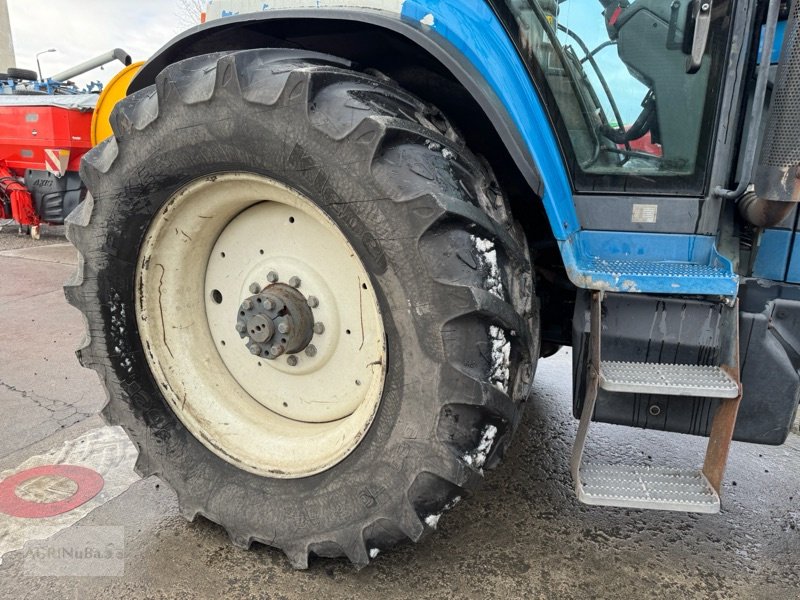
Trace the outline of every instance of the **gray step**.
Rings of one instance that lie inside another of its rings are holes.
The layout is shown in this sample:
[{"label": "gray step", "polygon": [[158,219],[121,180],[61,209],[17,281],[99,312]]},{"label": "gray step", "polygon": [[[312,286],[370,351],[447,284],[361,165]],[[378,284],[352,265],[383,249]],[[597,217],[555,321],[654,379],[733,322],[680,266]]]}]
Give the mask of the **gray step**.
[{"label": "gray step", "polygon": [[637,467],[621,465],[603,465],[590,463],[580,467],[580,483],[577,490],[578,499],[585,504],[643,509],[666,510],[712,514],[720,511],[720,500],[719,496],[702,473],[698,471],[660,467]]},{"label": "gray step", "polygon": [[608,391],[617,392],[719,398],[736,398],[740,392],[737,382],[720,367],[714,366],[606,361],[601,361],[600,366],[599,387]]}]

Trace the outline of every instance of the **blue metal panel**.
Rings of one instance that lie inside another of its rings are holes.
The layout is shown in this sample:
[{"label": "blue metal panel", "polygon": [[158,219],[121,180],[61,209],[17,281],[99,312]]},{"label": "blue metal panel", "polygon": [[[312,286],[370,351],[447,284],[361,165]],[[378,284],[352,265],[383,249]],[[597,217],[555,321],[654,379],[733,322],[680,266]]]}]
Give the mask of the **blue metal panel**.
[{"label": "blue metal panel", "polygon": [[619,259],[676,262],[688,262],[707,265],[713,252],[713,238],[706,236],[698,236],[683,234],[660,234],[588,231],[582,231],[579,237],[584,255],[590,257],[600,257],[611,260]]},{"label": "blue metal panel", "polygon": [[567,172],[550,122],[539,96],[531,82],[526,68],[498,18],[484,0],[405,0],[401,16],[421,27],[428,27],[443,37],[467,58],[480,73],[502,102],[518,129],[539,170],[544,186],[543,200],[554,235],[559,240],[564,240],[579,228]]},{"label": "blue metal panel", "polygon": [[714,237],[704,236],[618,232],[581,231],[560,245],[569,277],[578,287],[610,291],[673,294],[717,295],[735,297],[738,291],[738,277],[733,271],[732,263],[716,251]]},{"label": "blue metal panel", "polygon": [[786,281],[792,283],[800,283],[800,239],[797,238],[800,234],[794,232],[793,237],[793,244],[790,257],[789,258],[789,264],[787,274]]},{"label": "blue metal panel", "polygon": [[[777,64],[779,60],[784,38],[786,26],[786,21],[778,21],[773,46],[770,57],[771,64]],[[758,63],[760,64],[763,53],[763,39],[765,27],[762,27],[761,36],[758,53]]]},{"label": "blue metal panel", "polygon": [[757,252],[756,259],[753,269],[753,277],[783,281],[786,270],[793,235],[793,231],[782,229],[768,229],[763,232]]}]

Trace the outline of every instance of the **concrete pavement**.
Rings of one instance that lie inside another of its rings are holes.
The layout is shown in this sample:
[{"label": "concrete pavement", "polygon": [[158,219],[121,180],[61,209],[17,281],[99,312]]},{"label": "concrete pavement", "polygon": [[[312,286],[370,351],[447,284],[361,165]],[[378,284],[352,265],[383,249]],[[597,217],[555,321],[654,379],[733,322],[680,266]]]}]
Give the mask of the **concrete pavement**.
[{"label": "concrete pavement", "polygon": [[[124,534],[124,575],[101,577],[31,577],[25,549],[6,553],[0,566],[0,598],[290,598],[682,598],[733,598],[796,599],[800,585],[800,440],[794,435],[788,444],[775,448],[735,443],[725,485],[722,514],[705,516],[593,508],[578,504],[572,494],[568,463],[576,424],[570,414],[570,354],[564,351],[540,364],[534,396],[505,464],[489,474],[481,491],[443,517],[434,536],[380,555],[372,566],[357,572],[343,560],[313,560],[308,572],[294,572],[280,552],[259,545],[247,552],[233,547],[220,527],[201,519],[190,525],[179,516],[174,494],[155,478],[135,480],[125,491],[103,503],[59,535],[91,527],[115,528]],[[65,303],[60,287],[74,268],[75,253],[68,245],[34,246],[29,249],[0,251],[0,454],[0,473],[103,427],[97,415],[105,395],[94,372],[81,369],[74,355],[83,327],[79,313]],[[593,428],[588,454],[639,461],[699,463],[706,440],[647,432],[634,439],[629,429],[600,425]],[[15,246],[6,232],[0,232],[0,249]]]}]

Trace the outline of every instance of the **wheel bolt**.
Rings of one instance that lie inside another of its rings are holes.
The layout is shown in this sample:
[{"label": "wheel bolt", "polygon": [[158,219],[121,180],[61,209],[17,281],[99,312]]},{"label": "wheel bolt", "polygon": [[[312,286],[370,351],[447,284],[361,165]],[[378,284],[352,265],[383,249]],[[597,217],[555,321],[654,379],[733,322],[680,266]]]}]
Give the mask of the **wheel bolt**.
[{"label": "wheel bolt", "polygon": [[243,321],[238,321],[235,327],[237,332],[242,333],[246,330],[246,325]]},{"label": "wheel bolt", "polygon": [[318,299],[314,296],[309,296],[307,300],[307,303],[310,308],[316,308],[320,305]]},{"label": "wheel bolt", "polygon": [[261,349],[259,345],[255,344],[251,344],[249,347],[250,352],[254,355],[258,355],[261,353]]},{"label": "wheel bolt", "polygon": [[273,346],[270,350],[270,355],[276,358],[280,356],[285,352],[285,348],[281,345],[276,345],[278,346]]},{"label": "wheel bolt", "polygon": [[309,345],[305,350],[306,355],[310,357],[312,357],[316,356],[317,352],[317,348],[313,345]]},{"label": "wheel bolt", "polygon": [[278,327],[278,331],[282,334],[286,334],[289,333],[290,329],[291,329],[288,323],[285,322],[281,322]]},{"label": "wheel bolt", "polygon": [[242,307],[246,310],[250,310],[253,308],[253,304],[251,300],[247,299],[242,303]]},{"label": "wheel bolt", "polygon": [[274,271],[270,271],[267,276],[267,278],[268,282],[273,283],[277,282],[279,279],[278,273]]},{"label": "wheel bolt", "polygon": [[295,356],[289,356],[287,359],[287,364],[290,366],[296,366],[298,363],[298,358]]},{"label": "wheel bolt", "polygon": [[301,284],[301,281],[299,277],[294,276],[292,277],[291,277],[289,281],[289,285],[294,288],[299,288]]},{"label": "wheel bolt", "polygon": [[314,333],[319,335],[323,334],[325,330],[325,326],[322,322],[318,322],[314,324],[314,328],[313,329]]},{"label": "wheel bolt", "polygon": [[249,291],[253,294],[257,294],[261,291],[261,287],[258,283],[254,282],[249,287]]},{"label": "wheel bolt", "polygon": [[266,310],[272,310],[276,307],[275,306],[274,302],[269,297],[262,295],[261,297],[262,303],[261,301],[262,307]]}]

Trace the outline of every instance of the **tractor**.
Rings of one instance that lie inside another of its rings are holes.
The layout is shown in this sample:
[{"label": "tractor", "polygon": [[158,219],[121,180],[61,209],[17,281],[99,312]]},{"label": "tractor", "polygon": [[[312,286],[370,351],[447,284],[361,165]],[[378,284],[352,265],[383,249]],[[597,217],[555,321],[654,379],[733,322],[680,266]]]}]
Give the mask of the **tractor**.
[{"label": "tractor", "polygon": [[[800,2],[773,0],[285,0],[228,2],[213,0],[204,23],[178,36],[143,64],[111,115],[112,136],[84,156],[80,173],[90,193],[68,219],[67,235],[80,252],[80,265],[64,292],[88,322],[80,362],[98,373],[108,392],[105,420],[124,429],[138,448],[137,472],[158,476],[174,489],[185,518],[201,516],[222,525],[237,547],[259,542],[281,549],[295,568],[306,568],[310,557],[344,557],[364,567],[381,551],[431,533],[443,513],[468,496],[503,458],[532,393],[537,361],[571,345],[577,434],[570,464],[578,501],[591,505],[717,514],[731,440],[777,445],[786,441],[798,407],[800,356],[800,251],[797,204],[800,199]],[[655,447],[637,464],[599,464],[583,456],[593,421],[626,426],[633,440],[642,429],[708,437],[708,449],[695,470],[662,463]]]}]

